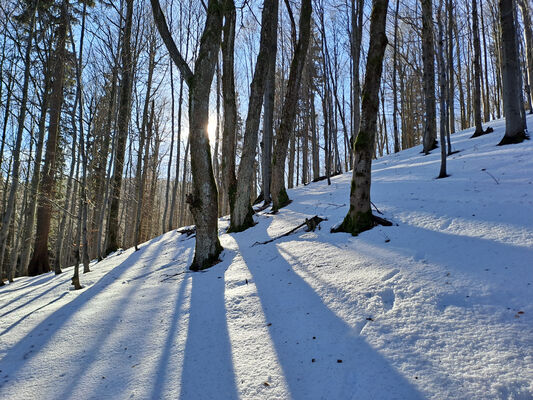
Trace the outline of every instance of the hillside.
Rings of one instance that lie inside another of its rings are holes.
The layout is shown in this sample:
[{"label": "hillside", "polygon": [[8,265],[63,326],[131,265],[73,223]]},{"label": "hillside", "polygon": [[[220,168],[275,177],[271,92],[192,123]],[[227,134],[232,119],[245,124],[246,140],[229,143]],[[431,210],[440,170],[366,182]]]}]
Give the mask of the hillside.
[{"label": "hillside", "polygon": [[[11,399],[383,399],[533,399],[533,140],[517,145],[496,147],[503,134],[504,121],[490,123],[496,132],[470,140],[471,130],[452,135],[453,148],[460,151],[448,159],[449,178],[438,180],[440,151],[424,157],[418,147],[378,159],[373,166],[372,200],[385,217],[397,224],[392,227],[379,227],[355,237],[345,234],[330,234],[330,227],[341,221],[348,209],[350,173],[333,178],[331,187],[322,181],[288,191],[293,203],[276,215],[259,212],[256,226],[239,234],[224,234],[228,219],[221,219],[222,262],[203,273],[188,273],[195,241],[174,231],[144,243],[136,253],[130,248],[92,266],[92,272],[81,277],[84,290],[70,291],[71,268],[57,278],[52,273],[32,278],[21,278],[0,290],[0,399]],[[268,244],[254,246],[255,241],[265,241],[286,232],[316,214],[327,218],[314,233],[301,230]]]}]

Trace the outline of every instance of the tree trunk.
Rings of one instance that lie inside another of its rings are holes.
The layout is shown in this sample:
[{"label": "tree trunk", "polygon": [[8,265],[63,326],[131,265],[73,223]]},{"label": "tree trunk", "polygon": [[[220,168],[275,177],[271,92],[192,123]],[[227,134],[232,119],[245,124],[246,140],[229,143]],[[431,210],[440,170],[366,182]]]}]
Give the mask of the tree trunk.
[{"label": "tree trunk", "polygon": [[[519,5],[522,13],[522,17],[524,22],[524,33],[526,45],[527,70],[528,78],[528,84],[526,88],[526,91],[529,98],[529,104],[531,105],[533,102],[533,89],[532,91],[533,83],[533,32],[531,16],[531,8],[530,3],[526,0],[518,0]],[[530,106],[530,110],[529,114],[533,114],[533,107]]]},{"label": "tree trunk", "polygon": [[[353,107],[352,111],[353,129],[352,136],[350,142],[354,144],[355,137],[359,131],[361,116],[360,104],[361,100],[360,75],[359,71],[360,65],[361,46],[363,30],[363,18],[364,0],[357,0],[357,5],[355,4],[356,0],[351,0],[351,30],[350,47],[352,59],[352,89]],[[351,152],[354,149],[350,149]]]},{"label": "tree trunk", "polygon": [[188,196],[187,200],[196,225],[196,242],[194,259],[190,270],[200,270],[212,266],[217,260],[222,248],[218,239],[218,194],[212,167],[211,154],[207,129],[209,117],[209,94],[217,60],[221,37],[223,13],[220,1],[210,0],[207,6],[207,17],[195,66],[195,72],[193,73],[179,52],[170,34],[158,0],[151,0],[152,8],[155,22],[170,55],[182,73],[189,88],[189,114],[191,157],[191,167],[193,182],[193,193]]},{"label": "tree trunk", "polygon": [[267,75],[272,54],[270,52],[277,28],[278,6],[278,0],[264,0],[261,28],[260,48],[251,85],[243,148],[239,168],[234,202],[230,203],[231,213],[230,231],[235,232],[243,231],[254,224],[253,217],[254,212],[251,206],[251,191],[258,138],[258,133]]},{"label": "tree trunk", "polygon": [[298,44],[295,49],[290,71],[281,118],[280,126],[278,131],[274,150],[272,176],[271,188],[271,192],[273,203],[273,210],[277,210],[289,203],[289,199],[285,187],[284,177],[287,148],[291,133],[293,129],[295,117],[302,72],[310,39],[311,23],[311,15],[312,9],[311,0],[302,0],[302,4],[300,14],[300,28]]},{"label": "tree trunk", "polygon": [[[146,87],[146,91],[139,140],[139,146],[137,158],[136,175],[136,210],[134,246],[137,251],[139,242],[140,244],[141,215],[143,204],[143,197],[146,174],[148,152],[150,144],[150,138],[146,139],[146,132],[148,123],[149,105],[151,101],[152,81],[155,65],[156,45],[155,40],[155,36],[151,36],[150,41],[148,75]],[[143,159],[143,151],[145,151],[144,160],[144,170],[142,169]]]},{"label": "tree trunk", "polygon": [[397,85],[397,75],[398,63],[397,59],[398,49],[398,28],[399,0],[396,0],[394,31],[393,68],[393,109],[393,118],[394,140],[394,152],[396,153],[400,151],[400,146],[398,126],[398,103],[397,94],[398,90]]},{"label": "tree trunk", "polygon": [[270,56],[268,62],[268,68],[265,85],[263,120],[262,158],[262,175],[263,191],[264,205],[271,203],[271,195],[270,191],[272,168],[272,150],[274,130],[273,128],[274,122],[274,118],[275,82],[275,76],[277,52],[277,28],[272,33],[271,41],[268,45],[270,46],[269,51]]},{"label": "tree trunk", "polygon": [[222,152],[222,159],[221,168],[223,172],[222,183],[222,198],[221,203],[224,215],[234,200],[236,187],[235,160],[237,112],[235,88],[234,57],[234,49],[236,22],[236,13],[234,0],[225,0],[224,5],[225,16],[225,21],[223,29],[222,54],[223,64],[222,85],[224,117]]},{"label": "tree trunk", "polygon": [[370,194],[372,157],[376,135],[377,119],[379,108],[379,91],[383,66],[383,58],[387,42],[385,31],[388,0],[374,0],[371,17],[370,34],[370,40],[367,60],[365,80],[362,98],[362,114],[361,127],[354,145],[354,151],[355,157],[350,196],[350,209],[338,231],[347,232],[356,235],[375,226],[371,209]]},{"label": "tree trunk", "polygon": [[422,47],[424,70],[423,76],[425,103],[425,120],[423,140],[423,151],[426,155],[437,146],[436,141],[436,111],[435,88],[434,47],[433,11],[432,0],[421,0],[422,8],[422,20],[423,24],[422,31]]},{"label": "tree trunk", "polygon": [[122,179],[127,138],[129,125],[131,106],[131,94],[132,88],[133,70],[131,48],[131,41],[134,0],[126,0],[126,17],[125,21],[122,48],[122,63],[121,67],[122,73],[120,92],[119,108],[115,159],[112,181],[110,212],[108,219],[108,228],[106,234],[106,255],[118,249],[120,245],[119,236],[119,208],[121,195]]},{"label": "tree trunk", "polygon": [[[2,223],[0,231],[0,286],[3,285],[2,273],[5,249],[7,244],[7,239],[10,225],[15,209],[15,203],[17,191],[19,183],[20,161],[20,153],[27,109],[28,95],[31,64],[31,51],[34,34],[35,18],[37,6],[37,2],[33,2],[31,11],[31,17],[26,46],[24,59],[25,65],[21,104],[18,119],[18,126],[14,149],[12,154],[13,158],[12,182],[8,197],[7,206],[2,219]],[[4,84],[0,81],[0,85]]]},{"label": "tree trunk", "polygon": [[520,72],[518,51],[517,46],[517,36],[513,6],[513,0],[499,0],[500,20],[502,34],[503,68],[503,97],[506,125],[506,132],[499,145],[519,143],[528,138],[524,130],[520,108],[521,94],[521,89],[519,81]]},{"label": "tree trunk", "polygon": [[474,93],[473,95],[474,111],[475,131],[472,137],[477,137],[482,135],[485,133],[482,126],[481,105],[481,53],[478,22],[477,5],[477,0],[472,0],[472,27],[473,35],[474,57],[473,64],[474,62]]},{"label": "tree trunk", "polygon": [[48,136],[45,154],[44,172],[40,192],[39,206],[37,212],[37,228],[33,255],[28,267],[28,275],[33,276],[50,271],[50,267],[48,251],[48,240],[51,222],[52,204],[55,192],[55,180],[57,147],[59,135],[59,128],[63,98],[63,86],[64,82],[67,32],[69,24],[69,0],[64,0],[62,4],[60,23],[58,29],[56,47],[54,58],[54,67],[52,71],[52,91],[50,97]]},{"label": "tree trunk", "polygon": [[[448,132],[451,134],[455,133],[455,94],[454,71],[454,56],[453,35],[454,17],[453,8],[454,10],[453,0],[447,0],[448,22],[448,84],[448,99],[449,121],[449,127]],[[451,154],[451,144],[450,137],[448,137],[448,154]]]},{"label": "tree trunk", "polygon": [[447,118],[446,111],[447,109],[446,100],[448,96],[447,91],[448,84],[446,80],[446,68],[444,54],[445,50],[444,41],[444,30],[442,21],[444,17],[442,10],[444,0],[440,0],[437,18],[438,24],[438,68],[440,92],[440,129],[441,151],[441,161],[440,172],[438,178],[444,178],[448,176],[446,170],[446,148],[445,144],[446,140],[446,134]]}]

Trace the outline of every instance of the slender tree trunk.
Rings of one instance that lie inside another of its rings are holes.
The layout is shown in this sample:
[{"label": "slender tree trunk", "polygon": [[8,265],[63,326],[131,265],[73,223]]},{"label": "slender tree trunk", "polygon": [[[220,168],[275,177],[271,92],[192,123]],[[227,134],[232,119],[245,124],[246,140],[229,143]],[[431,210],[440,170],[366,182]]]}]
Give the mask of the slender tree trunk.
[{"label": "slender tree trunk", "polygon": [[269,67],[269,60],[272,56],[270,52],[277,28],[278,6],[278,0],[265,0],[263,6],[260,47],[259,52],[251,85],[243,148],[238,174],[235,198],[231,205],[231,214],[230,231],[236,232],[244,230],[253,225],[253,217],[254,212],[251,206],[251,190],[258,137],[258,133],[266,80]]},{"label": "slender tree trunk", "polygon": [[286,192],[284,179],[285,163],[290,135],[293,130],[295,116],[302,73],[306,58],[308,45],[310,40],[311,22],[311,15],[312,9],[311,0],[302,0],[302,4],[300,14],[299,40],[295,49],[286,90],[280,125],[277,135],[274,151],[272,175],[271,192],[273,203],[273,210],[277,210],[290,202]]},{"label": "slender tree trunk", "polygon": [[184,80],[182,76],[180,79],[180,89],[178,103],[178,124],[177,147],[176,163],[175,178],[175,183],[173,189],[172,198],[168,228],[169,232],[173,227],[174,221],[179,224],[182,221],[174,217],[177,216],[177,199],[179,182],[180,164],[181,142],[182,115],[183,95]]},{"label": "slender tree trunk", "polygon": [[270,46],[269,51],[270,56],[268,62],[268,68],[265,85],[264,104],[263,131],[262,150],[262,177],[264,205],[270,204],[271,200],[271,195],[270,191],[272,168],[272,152],[274,129],[274,109],[275,91],[276,87],[275,82],[275,76],[277,52],[277,27],[272,34],[271,41],[267,44]]},{"label": "slender tree trunk", "polygon": [[455,22],[453,25],[455,35],[455,39],[457,48],[457,63],[458,69],[457,84],[459,91],[460,114],[461,122],[461,130],[467,129],[467,119],[465,107],[465,98],[463,85],[462,72],[461,50],[458,32],[457,25]]},{"label": "slender tree trunk", "polygon": [[128,133],[131,108],[131,97],[133,73],[133,66],[131,50],[131,42],[134,0],[126,0],[126,14],[122,46],[122,61],[121,69],[122,76],[120,89],[120,93],[117,138],[115,147],[114,168],[111,186],[111,201],[106,234],[106,255],[117,250],[120,246],[119,233],[119,209],[120,203],[126,144]]},{"label": "slender tree trunk", "polygon": [[399,111],[398,106],[397,91],[398,93],[397,83],[398,55],[398,34],[399,0],[396,0],[395,16],[394,23],[394,29],[393,70],[393,112],[393,118],[394,140],[394,152],[396,153],[400,151],[400,146],[398,126],[398,122],[397,120]]},{"label": "slender tree trunk", "polygon": [[[24,78],[22,90],[22,96],[18,120],[18,124],[17,135],[15,141],[15,146],[12,153],[13,159],[12,181],[6,208],[2,219],[2,223],[0,231],[0,286],[3,285],[2,273],[5,249],[7,244],[7,239],[10,225],[15,209],[15,201],[19,183],[20,163],[20,152],[21,148],[27,109],[28,96],[31,64],[31,50],[33,42],[36,10],[38,2],[35,0],[32,4],[30,24],[27,39],[24,62],[25,62]],[[0,82],[0,85],[4,83]]]},{"label": "slender tree trunk", "polygon": [[235,161],[236,135],[237,113],[235,86],[234,59],[234,49],[236,22],[236,13],[234,0],[224,0],[224,13],[225,21],[223,29],[222,54],[223,66],[222,85],[224,117],[222,152],[222,159],[221,168],[223,172],[222,187],[222,198],[221,202],[224,213],[229,210],[230,204],[234,201],[236,188]]},{"label": "slender tree trunk", "polygon": [[29,264],[28,270],[29,276],[34,276],[50,271],[50,267],[48,251],[48,242],[51,220],[52,206],[51,201],[53,200],[55,191],[55,181],[57,146],[59,135],[59,128],[61,113],[61,108],[63,101],[63,86],[64,82],[67,32],[69,24],[69,4],[68,0],[64,0],[62,4],[61,11],[60,23],[58,28],[52,80],[52,91],[50,97],[50,108],[49,115],[48,136],[45,155],[44,172],[41,187],[41,191],[37,215],[37,229],[34,247],[34,252]]},{"label": "slender tree trunk", "polygon": [[351,143],[354,143],[355,137],[358,134],[361,120],[361,113],[360,106],[361,102],[360,73],[359,74],[362,37],[363,29],[363,22],[364,0],[351,0],[351,41],[352,71],[352,78],[353,86],[352,90],[353,106],[352,112],[353,126],[353,130],[351,139]]},{"label": "slender tree trunk", "polygon": [[[175,204],[174,197],[172,200],[172,205],[170,211],[170,217],[167,221],[169,203],[170,187],[172,164],[175,141],[175,99],[173,75],[173,64],[171,59],[169,68],[170,72],[171,98],[171,140],[169,156],[169,161],[167,170],[167,174],[165,194],[165,203],[162,221],[162,229],[164,233],[172,229],[172,223]],[[178,181],[176,174],[176,186]],[[179,141],[178,146],[179,148]]]},{"label": "slender tree trunk", "polygon": [[[137,159],[136,174],[136,209],[134,245],[136,250],[138,250],[138,245],[140,242],[141,220],[141,215],[143,204],[143,196],[146,173],[148,152],[150,144],[150,140],[145,140],[149,114],[149,106],[151,101],[152,91],[152,82],[155,65],[155,57],[156,53],[155,44],[155,35],[150,38],[148,74],[145,99],[144,103],[140,134],[139,139],[139,147]],[[143,151],[145,151],[144,160],[144,170],[142,169],[143,159]]]},{"label": "slender tree trunk", "polygon": [[348,232],[354,235],[372,228],[375,224],[371,209],[370,195],[372,159],[376,135],[377,119],[379,108],[379,91],[383,66],[383,58],[387,42],[385,31],[388,0],[374,0],[371,17],[370,34],[370,39],[362,99],[362,114],[361,127],[354,145],[354,152],[355,156],[350,198],[350,209],[343,222],[337,231]]},{"label": "slender tree trunk", "polygon": [[[528,0],[518,0],[519,5],[522,13],[522,17],[524,22],[524,33],[526,45],[527,70],[528,78],[527,94],[529,98],[529,104],[531,105],[533,102],[533,92],[532,88],[533,84],[533,29],[531,15],[531,6]],[[530,114],[533,114],[533,107],[530,106]]]},{"label": "slender tree trunk", "polygon": [[502,145],[515,143],[519,143],[528,138],[524,130],[520,109],[521,91],[519,80],[520,75],[519,58],[517,46],[517,34],[515,17],[513,7],[513,0],[499,0],[500,21],[502,34],[503,66],[503,85],[504,107],[506,122],[506,132],[499,144]]},{"label": "slender tree trunk", "polygon": [[473,95],[474,111],[475,131],[472,137],[477,137],[482,135],[485,133],[482,126],[481,105],[481,53],[478,22],[477,5],[477,0],[472,0],[472,27],[473,35],[474,57],[473,64],[474,62],[474,93]]},{"label": "slender tree trunk", "polygon": [[312,160],[313,176],[313,180],[319,179],[320,175],[320,165],[319,148],[317,131],[316,122],[316,113],[314,101],[314,91],[310,88],[310,102],[311,122],[312,142],[311,146],[312,150]]},{"label": "slender tree trunk", "polygon": [[422,8],[422,20],[423,24],[422,31],[422,46],[424,70],[424,77],[425,115],[425,122],[423,140],[423,151],[426,155],[437,146],[436,141],[436,111],[435,88],[434,49],[433,9],[432,0],[421,0]]},{"label": "slender tree trunk", "polygon": [[443,178],[447,177],[446,162],[446,157],[447,157],[445,144],[446,140],[446,135],[447,117],[446,112],[447,108],[446,101],[448,97],[447,89],[448,85],[446,78],[446,69],[444,53],[445,53],[444,38],[444,29],[442,20],[444,19],[443,8],[443,4],[444,0],[440,0],[439,5],[437,18],[438,24],[438,68],[440,92],[440,129],[441,151],[441,161],[440,172],[438,178]]},{"label": "slender tree trunk", "polygon": [[[454,17],[453,8],[454,10],[453,0],[447,0],[448,22],[448,83],[449,81],[448,89],[448,99],[449,121],[449,127],[448,132],[451,134],[455,133],[455,94],[454,71],[454,57],[453,34]],[[448,139],[448,154],[451,154],[451,141],[449,136]]]}]

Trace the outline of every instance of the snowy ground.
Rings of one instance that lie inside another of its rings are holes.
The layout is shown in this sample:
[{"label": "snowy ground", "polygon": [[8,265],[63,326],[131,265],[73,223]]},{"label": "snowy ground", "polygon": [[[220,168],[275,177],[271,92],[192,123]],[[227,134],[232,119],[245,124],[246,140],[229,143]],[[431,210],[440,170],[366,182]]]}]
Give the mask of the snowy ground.
[{"label": "snowy ground", "polygon": [[[350,173],[333,179],[330,187],[324,181],[288,191],[293,203],[277,215],[258,214],[256,227],[242,233],[220,235],[224,250],[222,262],[203,273],[188,273],[186,267],[191,261],[194,241],[173,231],[146,243],[136,253],[131,249],[92,266],[93,273],[82,275],[83,291],[70,291],[71,268],[57,278],[51,274],[32,278],[22,278],[0,290],[0,399],[322,399],[533,399],[533,140],[519,145],[496,147],[503,134],[503,121],[491,123],[496,132],[477,139],[468,139],[472,131],[453,135],[453,148],[460,151],[448,160],[449,179],[437,180],[440,152],[423,157],[416,148],[383,158],[374,163],[372,198],[377,207],[398,226],[376,228],[357,237],[329,233],[330,227],[342,220],[347,211]],[[288,231],[315,214],[328,218],[315,233],[302,230],[267,245],[252,245]],[[221,233],[228,222],[221,221]]]}]

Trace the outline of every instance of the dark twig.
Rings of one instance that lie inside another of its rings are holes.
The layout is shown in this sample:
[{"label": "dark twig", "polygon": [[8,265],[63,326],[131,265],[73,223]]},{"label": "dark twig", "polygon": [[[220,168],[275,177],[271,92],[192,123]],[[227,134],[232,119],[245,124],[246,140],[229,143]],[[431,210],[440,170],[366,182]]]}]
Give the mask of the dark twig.
[{"label": "dark twig", "polygon": [[327,220],[327,218],[323,218],[315,216],[310,219],[306,218],[304,222],[287,232],[281,235],[266,241],[262,242],[256,242],[251,246],[267,244],[284,237],[288,236],[296,231],[305,225],[307,225],[307,231],[313,231],[319,226],[320,222]]}]

